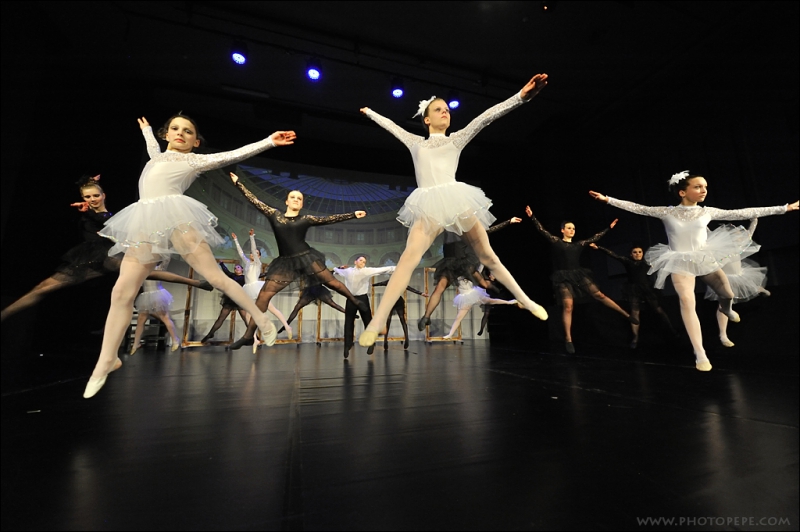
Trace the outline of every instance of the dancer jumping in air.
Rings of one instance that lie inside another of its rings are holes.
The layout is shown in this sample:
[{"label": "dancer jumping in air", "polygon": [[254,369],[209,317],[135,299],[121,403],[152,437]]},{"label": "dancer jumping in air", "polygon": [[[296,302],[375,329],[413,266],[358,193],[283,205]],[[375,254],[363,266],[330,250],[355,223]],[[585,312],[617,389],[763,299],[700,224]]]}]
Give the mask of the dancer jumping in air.
[{"label": "dancer jumping in air", "polygon": [[414,190],[398,213],[398,220],[410,228],[407,243],[372,321],[361,335],[359,341],[360,345],[367,347],[374,344],[395,303],[409,283],[414,270],[439,233],[449,231],[465,237],[474,250],[480,262],[493,271],[495,276],[502,282],[523,306],[541,320],[547,319],[547,312],[525,294],[491,248],[485,231],[496,219],[489,211],[492,203],[479,188],[456,181],[456,171],[461,150],[485,127],[498,118],[531,99],[547,85],[547,74],[536,74],[517,94],[481,114],[463,129],[449,136],[445,134],[450,125],[450,110],[443,99],[434,97],[421,102],[415,116],[419,115],[429,138],[409,133],[390,120],[365,107],[359,110],[396,137],[410,150],[414,164],[418,189]]},{"label": "dancer jumping in air", "polygon": [[[287,323],[291,323],[296,317],[301,309],[310,304],[316,302],[317,304],[324,303],[328,305],[341,313],[345,313],[345,309],[335,302],[331,293],[324,285],[314,285],[306,287],[302,290],[298,298],[296,305],[287,319]],[[284,329],[284,327],[278,330],[279,335]]]},{"label": "dancer jumping in air", "polygon": [[[285,202],[287,207],[284,213],[262,202],[245,187],[236,174],[230,173],[231,180],[249,202],[265,215],[275,234],[279,256],[271,262],[265,276],[265,282],[260,291],[256,303],[259,309],[267,309],[272,298],[292,282],[298,281],[303,285],[324,284],[344,296],[362,312],[369,312],[368,306],[354,297],[344,284],[334,278],[332,273],[325,267],[325,255],[306,244],[306,233],[311,226],[331,224],[367,216],[365,211],[323,217],[307,215],[300,215],[304,198],[300,191],[290,191]],[[256,324],[251,321],[250,325],[242,338],[230,346],[230,349],[238,349],[243,345],[253,345],[254,353],[258,346],[253,340]]]},{"label": "dancer jumping in air", "polygon": [[697,276],[718,295],[719,311],[735,323],[741,320],[732,307],[734,295],[726,274],[722,269],[735,256],[742,257],[750,246],[750,240],[746,229],[740,227],[734,231],[716,231],[709,234],[706,226],[712,220],[739,220],[779,214],[798,210],[798,202],[781,206],[725,210],[697,205],[705,200],[708,192],[708,183],[704,177],[684,171],[673,175],[669,182],[669,189],[679,197],[680,203],[673,207],[650,207],[609,197],[594,191],[588,191],[593,198],[633,213],[661,219],[666,229],[668,245],[661,244],[651,247],[645,255],[645,261],[651,265],[649,274],[656,274],[655,288],[663,288],[666,277],[670,276],[680,300],[681,315],[693,347],[696,360],[696,368],[701,371],[710,371],[712,367],[702,343],[702,333],[696,311],[694,288]]},{"label": "dancer jumping in air", "polygon": [[570,354],[575,354],[575,349],[571,335],[572,317],[574,304],[583,302],[592,298],[619,313],[635,325],[639,324],[638,320],[601,292],[593,279],[591,270],[581,267],[579,260],[585,246],[597,241],[616,225],[616,219],[604,230],[585,240],[573,241],[576,230],[575,224],[569,220],[561,223],[561,237],[550,234],[534,216],[529,206],[525,207],[526,214],[531,218],[537,229],[552,244],[552,255],[553,271],[551,278],[556,302],[562,306],[562,316],[565,332],[565,349]]},{"label": "dancer jumping in air", "polygon": [[488,305],[517,305],[517,300],[506,300],[491,298],[483,288],[474,286],[473,282],[469,279],[462,277],[458,279],[458,294],[454,297],[453,305],[458,309],[458,313],[454,321],[448,334],[442,338],[449,339],[454,336],[462,320],[469,312],[473,306],[477,304]]},{"label": "dancer jumping in air", "polygon": [[[621,256],[606,248],[590,243],[591,248],[601,250],[614,259],[622,263],[626,271],[627,278],[622,290],[623,295],[630,305],[630,315],[640,322],[640,313],[642,304],[646,302],[661,319],[665,327],[669,330],[673,337],[678,336],[661,304],[659,296],[652,285],[652,281],[647,274],[649,266],[644,260],[644,249],[640,246],[633,246],[630,250],[630,257]],[[630,343],[630,348],[634,349],[638,346],[640,325],[631,323],[633,337]]]},{"label": "dancer jumping in air", "polygon": [[[62,257],[62,262],[53,274],[23,296],[2,310],[0,322],[16,313],[39,303],[45,295],[69,286],[73,286],[98,277],[119,272],[121,260],[117,257],[109,257],[108,250],[113,246],[112,242],[98,235],[104,224],[113,215],[105,207],[106,194],[98,183],[100,176],[91,177],[84,176],[76,183],[83,201],[71,204],[82,212],[80,222],[84,241],[66,252]],[[148,275],[147,279],[186,285],[210,291],[214,288],[206,281],[191,279],[167,271],[155,270]]]},{"label": "dancer jumping in air", "polygon": [[[171,352],[180,349],[181,342],[177,335],[175,325],[169,314],[170,309],[173,299],[172,295],[163,287],[159,281],[145,280],[143,284],[143,292],[137,296],[134,305],[138,313],[137,318],[137,324],[134,335],[134,340],[130,352],[132,356],[141,346],[141,339],[145,324],[151,316],[155,317],[165,324],[171,340]],[[160,263],[154,271],[163,270],[164,264]]]},{"label": "dancer jumping in air", "polygon": [[[249,320],[247,314],[233,299],[223,293],[220,299],[221,309],[217,319],[207,334],[199,341],[203,344],[208,343],[214,336],[218,329],[220,329],[227,319],[231,312],[238,313],[247,327]],[[244,268],[240,264],[236,264],[232,273],[223,262],[219,262],[219,266],[223,273],[239,285],[243,287],[245,282]]]},{"label": "dancer jumping in air", "polygon": [[118,350],[131,319],[134,299],[145,278],[151,273],[159,261],[166,260],[173,254],[180,254],[187,263],[213,286],[225,293],[250,314],[267,337],[276,335],[275,327],[238,284],[225,276],[217,266],[211,247],[224,242],[216,230],[217,218],[202,203],[183,194],[200,173],[241,161],[273,147],[291,145],[296,137],[294,131],[278,131],[263,140],[229,152],[203,155],[192,153],[202,140],[196,123],[188,116],[177,114],[170,118],[159,131],[159,137],[167,141],[167,149],[163,154],[146,118],[138,118],[150,158],[139,179],[139,201],[124,209],[106,223],[100,234],[116,243],[109,251],[109,256],[124,253],[119,277],[112,291],[111,306],[106,322],[100,356],[84,393],[85,399],[94,396],[104,385],[109,373],[121,367]]}]

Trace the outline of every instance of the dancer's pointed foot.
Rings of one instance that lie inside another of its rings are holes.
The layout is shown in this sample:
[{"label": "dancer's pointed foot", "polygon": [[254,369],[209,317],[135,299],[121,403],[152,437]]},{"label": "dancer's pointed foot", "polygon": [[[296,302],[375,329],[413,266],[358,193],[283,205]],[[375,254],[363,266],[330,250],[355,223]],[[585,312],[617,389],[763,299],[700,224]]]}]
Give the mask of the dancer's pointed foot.
[{"label": "dancer's pointed foot", "polygon": [[573,342],[569,341],[565,343],[565,347],[568,354],[575,354],[575,350]]},{"label": "dancer's pointed foot", "polygon": [[424,316],[419,319],[418,324],[418,330],[420,331],[424,331],[426,327],[426,326],[430,325],[431,321],[429,317],[425,316]]},{"label": "dancer's pointed foot", "polygon": [[452,335],[450,334],[443,336],[443,339],[452,339]]},{"label": "dancer's pointed foot", "polygon": [[735,344],[726,336],[720,336],[720,338],[721,344],[725,347],[734,347]]},{"label": "dancer's pointed foot", "polygon": [[211,291],[215,288],[207,281],[202,281],[198,286],[197,288],[203,290],[207,291]]},{"label": "dancer's pointed foot", "polygon": [[638,319],[631,315],[629,315],[627,319],[628,319],[629,322],[634,325],[640,325],[640,321]]},{"label": "dancer's pointed foot", "polygon": [[700,371],[709,371],[712,369],[712,365],[708,359],[697,359],[696,362],[696,368]]},{"label": "dancer's pointed foot", "polygon": [[274,346],[277,336],[277,330],[275,326],[271,321],[267,320],[265,327],[259,327],[261,331],[263,342],[268,346]]},{"label": "dancer's pointed foot", "polygon": [[376,344],[373,344],[368,348],[367,353],[368,355],[372,355],[374,353],[375,345]]},{"label": "dancer's pointed foot", "polygon": [[256,354],[257,351],[262,342],[257,342],[256,340],[253,344],[252,349],[253,354]]},{"label": "dancer's pointed foot", "polygon": [[378,336],[378,332],[369,330],[364,330],[361,334],[359,338],[359,344],[363,347],[368,347],[374,345],[376,341]]},{"label": "dancer's pointed foot", "polygon": [[277,331],[278,333],[279,334],[285,331],[285,327],[283,326]]},{"label": "dancer's pointed foot", "polygon": [[243,337],[229,345],[226,349],[233,350],[239,350],[242,346],[246,345],[250,346],[254,344],[254,338],[249,338]]},{"label": "dancer's pointed foot", "polygon": [[759,290],[761,296],[765,297],[769,297],[771,296],[771,292],[769,290],[765,289],[760,289],[762,290]]},{"label": "dancer's pointed foot", "polygon": [[130,351],[130,355],[134,355],[136,351],[137,351],[144,345],[140,342],[132,346]]},{"label": "dancer's pointed foot", "polygon": [[172,343],[170,350],[172,352],[174,352],[181,348],[181,342],[179,341],[173,340]]},{"label": "dancer's pointed foot", "polygon": [[406,338],[403,345],[404,350],[407,350],[409,346],[409,340]]},{"label": "dancer's pointed foot", "polygon": [[383,345],[383,347],[384,351],[388,351],[388,342],[385,341]]},{"label": "dancer's pointed foot", "polygon": [[201,344],[205,344],[209,341],[214,337],[214,334],[213,333],[209,333],[200,340]]},{"label": "dancer's pointed foot", "polygon": [[291,327],[289,326],[287,327],[283,327],[282,326],[281,331],[286,330],[288,339],[291,340],[293,339],[293,331]]},{"label": "dancer's pointed foot", "polygon": [[734,323],[737,323],[741,321],[740,317],[738,313],[732,310],[731,300],[724,300],[720,302],[718,307],[718,311],[728,317],[729,320]]},{"label": "dancer's pointed foot", "polygon": [[631,348],[629,349],[636,349],[638,345],[638,337],[634,337],[630,343],[629,347]]},{"label": "dancer's pointed foot", "polygon": [[112,367],[112,368],[100,377],[91,377],[86,386],[83,396],[85,398],[90,398],[97,394],[104,385],[106,381],[108,374],[118,369],[122,366],[122,361],[117,357]]},{"label": "dancer's pointed foot", "polygon": [[541,306],[532,301],[531,302],[532,306],[524,307],[531,312],[534,316],[543,321],[548,320],[548,314],[546,310]]}]

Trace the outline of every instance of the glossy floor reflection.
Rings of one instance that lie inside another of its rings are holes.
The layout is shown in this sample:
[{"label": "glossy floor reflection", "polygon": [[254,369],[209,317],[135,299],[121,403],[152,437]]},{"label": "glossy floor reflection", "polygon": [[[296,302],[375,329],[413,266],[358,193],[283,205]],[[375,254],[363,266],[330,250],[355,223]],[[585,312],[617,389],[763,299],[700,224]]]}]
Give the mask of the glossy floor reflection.
[{"label": "glossy floor reflection", "polygon": [[[694,370],[691,359],[641,351],[583,349],[578,356],[495,347],[483,341],[461,345],[413,343],[407,352],[399,343],[370,357],[359,347],[344,361],[340,345],[277,346],[252,355],[246,348],[232,353],[215,346],[170,353],[150,349],[123,358],[124,365],[93,400],[81,397],[94,358],[66,353],[20,362],[20,371],[60,377],[5,391],[2,403],[2,530],[321,530],[698,529],[798,529],[798,377],[793,354],[732,351],[712,358],[716,368],[707,374]],[[785,519],[754,527],[720,523],[719,518]],[[644,518],[675,518],[674,526],[646,524]],[[772,363],[754,367],[753,356],[763,356]],[[678,519],[715,517],[711,523]]]}]

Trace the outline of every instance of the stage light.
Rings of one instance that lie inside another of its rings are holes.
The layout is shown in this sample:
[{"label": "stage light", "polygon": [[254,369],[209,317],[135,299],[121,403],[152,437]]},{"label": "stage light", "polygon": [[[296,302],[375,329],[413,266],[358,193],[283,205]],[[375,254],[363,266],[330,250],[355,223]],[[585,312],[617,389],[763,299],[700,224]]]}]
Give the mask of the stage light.
[{"label": "stage light", "polygon": [[404,84],[402,80],[398,78],[394,78],[392,81],[391,93],[394,98],[401,98],[404,94]]},{"label": "stage light", "polygon": [[556,0],[547,0],[541,2],[541,7],[543,12],[550,12],[554,9],[556,4]]},{"label": "stage light", "polygon": [[321,78],[321,70],[319,62],[316,58],[311,58],[307,63],[307,75],[310,80],[316,82]]},{"label": "stage light", "polygon": [[236,64],[241,65],[245,64],[247,60],[248,55],[248,51],[246,43],[237,41],[232,45],[231,50],[231,58]]},{"label": "stage light", "polygon": [[457,109],[460,105],[460,99],[457,92],[453,91],[450,91],[447,98],[447,102],[450,109]]}]

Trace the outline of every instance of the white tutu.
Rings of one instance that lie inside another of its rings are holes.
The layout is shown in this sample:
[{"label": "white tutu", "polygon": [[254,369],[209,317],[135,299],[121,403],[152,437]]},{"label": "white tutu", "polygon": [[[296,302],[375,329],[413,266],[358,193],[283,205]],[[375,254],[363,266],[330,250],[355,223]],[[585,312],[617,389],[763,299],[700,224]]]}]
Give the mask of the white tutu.
[{"label": "white tutu", "polygon": [[424,223],[426,232],[431,232],[441,228],[459,235],[472,228],[477,220],[487,229],[497,219],[489,211],[493,201],[486,197],[481,189],[464,183],[455,182],[429,187],[418,188],[412,192],[406,200],[404,206],[399,210],[397,220],[405,226],[410,227],[417,223]]},{"label": "white tutu", "polygon": [[193,252],[202,242],[206,242],[212,247],[221,245],[225,240],[216,232],[217,218],[204,204],[192,198],[177,193],[148,200],[141,200],[127,207],[108,220],[99,234],[111,240],[116,244],[109,250],[110,257],[119,253],[131,255],[141,262],[146,263],[169,259],[172,254],[184,254]]},{"label": "white tutu", "polygon": [[162,288],[157,290],[144,292],[137,296],[134,304],[136,309],[141,313],[146,312],[152,313],[169,312],[173,298],[171,294],[165,289]]},{"label": "white tutu", "polygon": [[644,260],[651,265],[648,274],[657,273],[655,288],[662,289],[666,279],[670,274],[675,273],[699,277],[709,274],[722,268],[733,261],[737,261],[755,253],[760,249],[760,245],[753,242],[747,229],[741,226],[724,225],[709,233],[707,240],[703,248],[698,250],[681,252],[671,250],[668,245],[658,244],[649,248],[645,254]]},{"label": "white tutu", "polygon": [[[744,259],[739,262],[733,262],[723,268],[727,275],[732,290],[734,294],[734,302],[739,303],[753,299],[763,293],[767,280],[767,268],[761,266],[753,260],[748,259]],[[709,287],[707,287],[705,298],[711,300],[718,300],[717,294]]]},{"label": "white tutu", "polygon": [[476,304],[483,303],[491,298],[483,288],[479,287],[473,287],[472,289],[464,292],[461,292],[454,297],[453,305],[460,310],[474,306]]},{"label": "white tutu", "polygon": [[244,290],[251,299],[255,300],[258,296],[263,285],[264,285],[265,281],[255,281],[257,282],[249,283],[242,286]]}]

